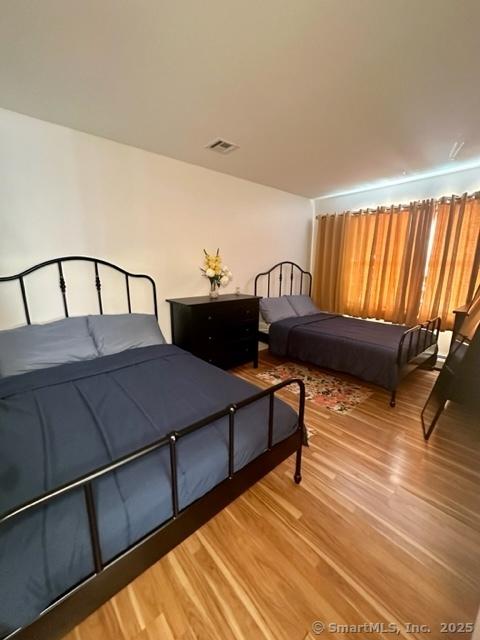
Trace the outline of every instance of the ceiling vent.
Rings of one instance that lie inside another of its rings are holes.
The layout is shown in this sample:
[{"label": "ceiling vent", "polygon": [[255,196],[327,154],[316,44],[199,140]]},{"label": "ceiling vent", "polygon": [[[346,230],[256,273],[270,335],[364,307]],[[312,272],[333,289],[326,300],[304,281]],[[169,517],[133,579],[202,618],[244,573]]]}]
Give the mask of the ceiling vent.
[{"label": "ceiling vent", "polygon": [[206,148],[210,149],[218,153],[225,154],[231,153],[233,151],[239,148],[239,146],[231,142],[226,141],[222,139],[218,138],[206,145]]}]

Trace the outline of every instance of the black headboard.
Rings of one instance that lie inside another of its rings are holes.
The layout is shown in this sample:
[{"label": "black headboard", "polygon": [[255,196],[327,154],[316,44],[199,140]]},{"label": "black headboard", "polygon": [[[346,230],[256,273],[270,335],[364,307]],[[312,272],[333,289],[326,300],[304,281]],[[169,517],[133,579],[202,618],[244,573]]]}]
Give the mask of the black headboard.
[{"label": "black headboard", "polygon": [[[254,291],[255,295],[259,295],[259,286],[261,282],[264,283],[266,278],[267,284],[267,296],[273,295],[277,296],[277,290],[279,296],[286,294],[292,295],[295,294],[306,294],[311,295],[312,285],[312,277],[311,273],[303,269],[295,263],[290,261],[283,261],[275,265],[268,270],[256,275],[254,283]],[[272,288],[275,287],[275,292]]]},{"label": "black headboard", "polygon": [[63,265],[64,263],[76,261],[92,263],[93,267],[92,272],[92,285],[96,288],[98,300],[99,313],[103,315],[102,290],[102,285],[99,273],[99,265],[105,266],[124,274],[125,278],[125,289],[128,308],[128,312],[132,313],[129,278],[142,278],[148,280],[152,286],[153,304],[155,316],[158,318],[158,310],[155,281],[148,275],[131,273],[120,267],[104,260],[92,257],[78,256],[67,256],[49,260],[36,265],[22,272],[12,276],[0,277],[0,283],[18,280],[19,284],[19,293],[21,293],[25,315],[27,324],[31,324],[31,318],[28,304],[27,289],[25,285],[25,279],[28,275],[41,269],[53,265],[57,265],[59,282],[59,287],[62,298],[65,317],[69,316],[68,306],[67,283],[64,276]]}]

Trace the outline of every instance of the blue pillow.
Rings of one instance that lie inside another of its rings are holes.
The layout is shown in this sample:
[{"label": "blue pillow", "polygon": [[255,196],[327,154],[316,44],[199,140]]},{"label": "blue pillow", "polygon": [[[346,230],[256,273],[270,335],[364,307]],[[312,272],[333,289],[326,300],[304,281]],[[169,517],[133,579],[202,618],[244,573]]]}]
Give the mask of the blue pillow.
[{"label": "blue pillow", "polygon": [[286,296],[279,297],[268,297],[260,299],[260,312],[265,321],[270,324],[286,318],[293,317],[296,315],[295,310],[293,309]]},{"label": "blue pillow", "polygon": [[46,324],[37,324],[24,326],[16,329],[0,331],[0,377],[4,377],[26,373],[33,370],[46,368],[77,361],[92,359],[98,357],[97,350],[88,329],[86,317],[77,317],[64,319]]},{"label": "blue pillow", "polygon": [[286,297],[294,310],[297,316],[303,316],[316,314],[321,312],[314,304],[310,297],[306,295],[288,295]]},{"label": "blue pillow", "polygon": [[104,356],[113,354],[130,349],[156,345],[166,343],[155,316],[148,314],[135,314],[102,315],[88,316],[88,327],[100,356]]}]

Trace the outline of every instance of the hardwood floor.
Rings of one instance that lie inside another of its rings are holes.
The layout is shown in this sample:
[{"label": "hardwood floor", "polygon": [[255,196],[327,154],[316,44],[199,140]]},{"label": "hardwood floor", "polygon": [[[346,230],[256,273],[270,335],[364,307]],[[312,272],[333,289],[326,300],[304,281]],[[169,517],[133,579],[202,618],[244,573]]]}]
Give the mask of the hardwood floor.
[{"label": "hardwood floor", "polygon": [[[313,433],[303,458],[303,482],[298,486],[293,483],[293,458],[288,460],[142,575],[70,633],[65,640],[135,640],[244,639],[297,640],[320,638],[389,638],[388,624],[397,624],[400,638],[467,638],[470,633],[441,632],[439,624],[473,622],[480,600],[480,421],[477,416],[466,416],[458,406],[450,405],[428,444],[422,441],[419,412],[437,374],[418,370],[402,383],[395,410],[388,406],[388,392],[376,389],[372,396],[346,416],[307,404],[306,421]],[[317,635],[311,625],[316,621],[344,626],[384,622],[385,630],[329,631]],[[250,366],[237,369],[238,375],[260,386],[265,386]],[[408,628],[407,623],[431,626],[431,633]],[[259,367],[272,365],[273,359],[263,354]],[[286,392],[283,397],[294,402],[296,397]]]}]

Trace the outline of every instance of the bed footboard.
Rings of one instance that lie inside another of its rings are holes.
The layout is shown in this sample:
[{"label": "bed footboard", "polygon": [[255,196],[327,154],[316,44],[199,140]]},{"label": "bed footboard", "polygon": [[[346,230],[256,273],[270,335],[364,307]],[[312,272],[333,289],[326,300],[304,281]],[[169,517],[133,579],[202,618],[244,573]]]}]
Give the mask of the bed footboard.
[{"label": "bed footboard", "polygon": [[[305,387],[302,380],[291,378],[225,408],[178,431],[173,431],[162,438],[94,471],[82,476],[0,515],[0,525],[31,509],[47,504],[59,496],[77,489],[83,489],[90,534],[94,573],[57,599],[31,624],[8,635],[4,640],[53,640],[62,636],[152,564],[254,483],[292,453],[296,453],[294,479],[297,484],[301,482],[301,467],[302,447],[305,440],[304,412],[305,404]],[[97,512],[93,493],[92,482],[99,478],[162,448],[168,446],[170,455],[172,517],[148,534],[145,539],[135,543],[116,558],[107,562],[103,561],[99,534]],[[179,508],[177,473],[177,442],[182,438],[222,418],[228,418],[228,475],[226,479],[193,503],[183,509]],[[234,467],[235,416],[246,406],[267,397],[269,401],[267,432],[267,450],[237,472]],[[292,385],[299,386],[298,422],[296,431],[280,442],[273,444],[274,411],[275,392]]]},{"label": "bed footboard", "polygon": [[[441,327],[441,321],[440,316],[419,324],[405,331],[401,337],[398,348],[396,361],[397,369],[397,382],[399,382],[404,376],[415,368],[428,366],[432,368],[435,364],[438,350],[438,338]],[[396,388],[392,390],[390,406],[394,407],[396,403]]]}]

